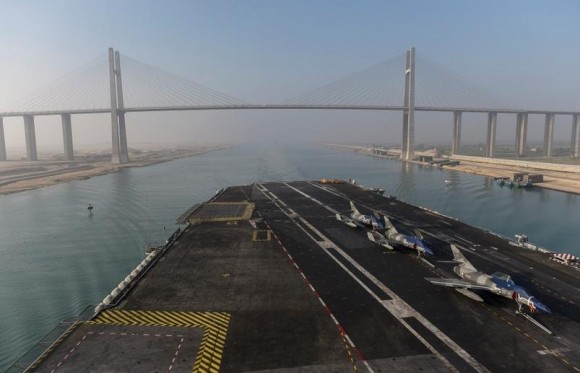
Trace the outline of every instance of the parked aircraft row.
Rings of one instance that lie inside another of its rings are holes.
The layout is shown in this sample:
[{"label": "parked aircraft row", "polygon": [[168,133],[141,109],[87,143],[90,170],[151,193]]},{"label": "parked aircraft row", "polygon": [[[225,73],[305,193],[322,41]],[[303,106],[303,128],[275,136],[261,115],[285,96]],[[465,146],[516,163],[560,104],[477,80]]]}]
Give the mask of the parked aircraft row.
[{"label": "parked aircraft row", "polygon": [[[551,313],[550,309],[531,294],[527,289],[514,283],[510,276],[504,273],[498,272],[491,275],[478,271],[465,257],[455,245],[451,245],[454,260],[449,262],[457,264],[453,270],[460,278],[426,278],[431,284],[455,288],[460,293],[476,301],[483,302],[482,298],[472,290],[484,290],[514,300],[518,306],[518,311],[522,313],[522,306],[527,306],[531,313]],[[353,228],[368,228],[367,235],[370,240],[392,251],[396,245],[416,250],[419,256],[435,255],[424,240],[422,234],[417,230],[413,230],[411,235],[399,232],[386,216],[375,213],[369,214],[362,214],[351,200],[350,205],[350,216],[336,213],[336,219]]]},{"label": "parked aircraft row", "polygon": [[377,213],[367,214],[361,214],[352,201],[350,203],[350,216],[336,214],[336,219],[343,222],[349,226],[355,228],[361,227],[364,228],[372,228],[367,233],[369,240],[378,244],[390,250],[394,250],[393,245],[400,245],[417,251],[419,255],[433,255],[433,251],[428,247],[419,231],[414,231],[413,234],[406,234],[399,232],[386,216],[381,216]]}]

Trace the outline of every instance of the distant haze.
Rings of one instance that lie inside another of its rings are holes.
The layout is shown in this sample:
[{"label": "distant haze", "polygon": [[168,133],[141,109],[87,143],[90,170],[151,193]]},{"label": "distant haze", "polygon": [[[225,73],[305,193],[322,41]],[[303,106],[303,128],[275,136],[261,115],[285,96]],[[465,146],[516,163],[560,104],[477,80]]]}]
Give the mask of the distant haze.
[{"label": "distant haze", "polygon": [[[0,1],[0,9],[4,15],[0,38],[0,109],[104,53],[111,46],[141,61],[252,103],[279,102],[336,80],[401,53],[412,46],[457,74],[501,96],[519,108],[580,111],[580,50],[577,46],[580,33],[580,2],[572,1],[411,1],[257,1],[253,0],[212,2],[176,1],[96,1],[92,2],[52,1]],[[252,142],[306,142],[395,143],[401,140],[402,113],[393,112],[350,111],[249,111],[127,113],[128,144],[151,142],[173,144]],[[111,142],[110,115],[73,115],[73,132],[75,147]],[[451,137],[452,113],[416,113],[416,143],[449,143]],[[38,150],[62,147],[60,117],[36,117]],[[463,114],[462,143],[485,142],[486,114]],[[7,150],[24,147],[23,118],[4,118]],[[499,114],[497,142],[513,143],[515,136],[515,115]],[[544,116],[530,115],[528,142],[542,141]],[[556,117],[555,141],[569,141],[571,128],[570,116]]]}]

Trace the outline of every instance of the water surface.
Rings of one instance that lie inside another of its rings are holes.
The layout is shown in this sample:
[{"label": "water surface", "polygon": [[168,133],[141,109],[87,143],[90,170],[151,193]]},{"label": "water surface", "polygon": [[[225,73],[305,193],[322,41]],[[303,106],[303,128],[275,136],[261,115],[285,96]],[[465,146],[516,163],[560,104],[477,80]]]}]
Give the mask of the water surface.
[{"label": "water surface", "polygon": [[[431,208],[473,224],[510,237],[517,233],[526,233],[534,243],[556,250],[580,254],[577,231],[580,221],[580,196],[545,190],[513,190],[497,187],[490,178],[446,171],[314,146],[246,145],[142,168],[124,169],[117,173],[0,197],[0,372],[5,369],[61,320],[79,313],[89,304],[98,304],[143,258],[146,244],[155,241],[162,242],[175,228],[174,219],[194,204],[209,199],[220,187],[250,183],[256,181],[318,179],[322,177],[354,179],[363,184],[385,188],[386,192],[408,202]],[[87,213],[88,202],[95,206],[93,216]]]}]

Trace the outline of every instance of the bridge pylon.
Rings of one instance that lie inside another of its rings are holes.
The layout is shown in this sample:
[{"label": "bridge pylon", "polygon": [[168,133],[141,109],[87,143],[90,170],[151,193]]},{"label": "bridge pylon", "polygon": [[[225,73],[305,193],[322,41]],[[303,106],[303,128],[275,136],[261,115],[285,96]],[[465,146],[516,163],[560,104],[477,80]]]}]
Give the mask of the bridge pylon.
[{"label": "bridge pylon", "polygon": [[453,128],[452,145],[451,154],[456,155],[460,154],[461,140],[461,131],[462,115],[462,111],[454,111]]},{"label": "bridge pylon", "polygon": [[570,154],[572,158],[580,158],[580,114],[574,114],[572,120],[572,137],[570,149]]},{"label": "bridge pylon", "polygon": [[24,115],[25,140],[26,144],[27,160],[34,161],[38,160],[36,143],[35,126],[34,115]]},{"label": "bridge pylon", "polygon": [[109,48],[109,70],[110,86],[111,108],[112,140],[112,163],[125,163],[129,161],[126,135],[124,106],[119,52],[114,50],[113,48]]},{"label": "bridge pylon", "polygon": [[6,161],[7,159],[5,141],[4,130],[3,121],[3,117],[0,117],[0,161]]},{"label": "bridge pylon", "polygon": [[486,152],[485,156],[491,158],[495,156],[496,139],[497,119],[497,112],[488,112],[488,124],[487,135],[486,148]]},{"label": "bridge pylon", "polygon": [[117,100],[118,104],[117,109],[119,132],[120,157],[121,163],[125,163],[129,161],[128,152],[125,121],[124,103],[123,94],[121,71],[120,56],[118,51],[115,51],[115,74],[116,78]]},{"label": "bridge pylon", "polygon": [[65,160],[69,161],[73,161],[74,159],[73,140],[72,135],[71,114],[61,114],[61,118],[63,137],[64,154]]},{"label": "bridge pylon", "polygon": [[414,156],[414,110],[415,98],[414,94],[415,90],[415,48],[413,47],[407,51],[406,57],[405,78],[404,111],[403,109],[403,125],[401,149],[401,160],[412,160]]},{"label": "bridge pylon", "polygon": [[516,122],[516,135],[515,154],[516,158],[521,158],[526,156],[527,137],[528,119],[528,112],[517,113]]},{"label": "bridge pylon", "polygon": [[553,143],[553,137],[555,121],[555,114],[546,114],[545,117],[544,143],[544,156],[548,157],[552,157]]}]

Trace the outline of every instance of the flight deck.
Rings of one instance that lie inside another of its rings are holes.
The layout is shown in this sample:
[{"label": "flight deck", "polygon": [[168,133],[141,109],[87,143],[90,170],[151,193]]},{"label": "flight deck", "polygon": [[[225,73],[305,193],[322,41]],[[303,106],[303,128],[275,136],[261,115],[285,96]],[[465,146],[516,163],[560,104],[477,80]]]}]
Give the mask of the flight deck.
[{"label": "flight deck", "polygon": [[[398,372],[417,371],[440,372],[580,372],[580,271],[549,260],[549,254],[514,246],[505,238],[431,211],[380,195],[350,183],[324,184],[315,181],[257,183],[227,188],[207,202],[191,209],[184,220],[190,223],[127,284],[127,290],[118,294],[89,321],[77,323],[27,370],[45,372],[191,372]],[[454,277],[450,244],[456,245],[475,267],[487,273],[505,272],[549,307],[553,313],[531,315],[536,322],[517,314],[517,302],[486,292],[477,292],[484,302],[475,301],[452,289],[431,284],[425,278]],[[423,257],[407,247],[394,245],[393,251],[367,239],[367,228],[353,228],[336,219],[336,214],[347,214],[351,200],[362,213],[384,215],[400,228],[419,231],[434,254]]]}]

